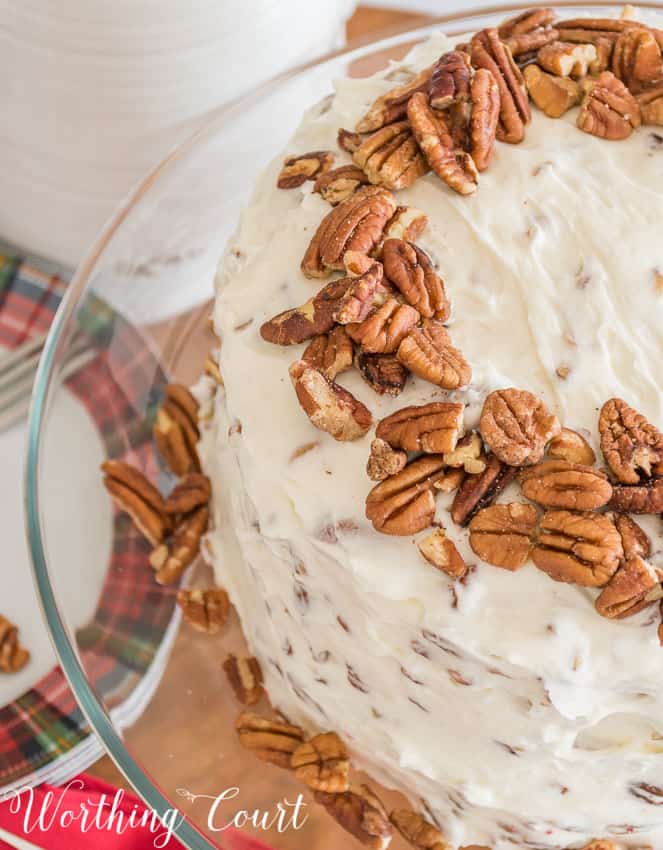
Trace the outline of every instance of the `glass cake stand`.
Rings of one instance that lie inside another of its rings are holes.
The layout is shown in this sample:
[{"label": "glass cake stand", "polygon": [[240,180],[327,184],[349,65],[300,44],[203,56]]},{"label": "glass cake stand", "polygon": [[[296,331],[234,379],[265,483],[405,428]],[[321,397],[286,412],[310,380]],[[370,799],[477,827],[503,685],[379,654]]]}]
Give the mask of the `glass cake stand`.
[{"label": "glass cake stand", "polygon": [[[52,328],[39,369],[30,421],[26,481],[27,528],[38,592],[59,660],[85,717],[133,789],[158,813],[177,807],[185,817],[176,832],[190,850],[239,847],[228,833],[214,833],[208,822],[212,798],[229,788],[239,788],[238,796],[218,809],[217,824],[240,809],[274,813],[278,800],[294,800],[302,789],[287,773],[259,762],[239,749],[233,727],[239,708],[221,673],[221,661],[228,652],[242,652],[243,638],[236,618],[217,636],[200,635],[178,620],[173,591],[151,581],[146,548],[121,522],[114,523],[115,553],[110,559],[105,545],[98,555],[105,561],[93,570],[99,604],[93,620],[81,628],[71,587],[68,550],[62,529],[49,522],[55,500],[68,505],[74,529],[87,530],[108,513],[108,500],[96,473],[82,493],[74,475],[70,482],[54,460],[63,449],[78,457],[79,430],[62,426],[73,381],[85,397],[94,396],[108,453],[118,457],[130,451],[158,470],[147,428],[165,380],[194,381],[214,340],[207,326],[210,304],[158,325],[145,320],[158,293],[182,290],[203,276],[211,290],[215,265],[261,170],[287,143],[305,110],[332,92],[332,80],[344,76],[366,76],[404,55],[412,45],[440,27],[452,36],[481,28],[537,4],[528,3],[443,18],[428,27],[396,34],[333,55],[282,76],[212,116],[206,127],[154,169],[116,213],[78,270]],[[332,850],[360,846],[314,805],[302,830],[243,829],[272,847],[292,850]],[[155,694],[134,726],[121,730],[111,719],[112,708],[135,692],[157,663],[163,666]],[[83,335],[96,360],[81,379],[70,356]],[[622,3],[582,4],[555,4],[569,14],[604,13]],[[120,317],[103,299],[110,287],[122,287],[130,309]],[[192,569],[191,582],[204,587],[212,578],[200,562]],[[661,3],[644,2],[641,7],[662,8]]]}]

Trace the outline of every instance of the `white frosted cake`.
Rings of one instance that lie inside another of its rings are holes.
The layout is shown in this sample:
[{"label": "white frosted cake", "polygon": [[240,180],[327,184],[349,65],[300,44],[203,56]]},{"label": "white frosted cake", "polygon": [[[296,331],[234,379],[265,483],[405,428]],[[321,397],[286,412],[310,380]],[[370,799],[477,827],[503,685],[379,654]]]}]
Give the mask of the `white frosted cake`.
[{"label": "white frosted cake", "polygon": [[[663,339],[663,134],[650,124],[662,110],[661,33],[623,21],[556,22],[524,16],[491,35],[481,34],[440,64],[454,45],[437,33],[399,64],[371,78],[337,80],[333,98],[308,112],[286,154],[317,154],[289,165],[279,178],[281,159],[264,173],[219,270],[214,315],[224,387],[215,394],[212,420],[203,425],[202,462],[214,489],[213,527],[207,542],[219,581],[229,592],[275,708],[311,733],[334,730],[348,746],[355,764],[384,786],[404,791],[415,810],[440,829],[450,846],[565,848],[603,837],[633,847],[663,848],[663,653],[658,638],[663,500],[663,381],[660,368]],[[386,124],[410,122],[399,139],[410,159],[396,176],[367,154],[367,141]],[[390,272],[387,254],[405,250],[400,236],[417,245],[418,261],[408,269],[417,297]],[[295,317],[271,318],[308,301],[332,281],[340,281],[331,321],[310,304]],[[389,302],[406,324],[370,344],[367,323]],[[369,111],[375,99],[415,80],[389,114]],[[442,430],[417,428],[417,408],[429,404],[447,423]],[[325,363],[308,344],[317,330],[321,352],[334,341],[354,347]],[[418,483],[404,503],[385,505],[411,470]],[[500,487],[472,493],[493,462],[499,467]],[[519,64],[501,65],[492,37],[507,43]],[[556,119],[520,100],[521,66],[533,99]],[[409,436],[385,418],[402,410],[414,430]],[[355,161],[369,176],[350,171],[321,180],[321,176]],[[479,69],[494,73],[486,52],[503,76],[495,85]],[[416,277],[431,259],[425,288]]]}]

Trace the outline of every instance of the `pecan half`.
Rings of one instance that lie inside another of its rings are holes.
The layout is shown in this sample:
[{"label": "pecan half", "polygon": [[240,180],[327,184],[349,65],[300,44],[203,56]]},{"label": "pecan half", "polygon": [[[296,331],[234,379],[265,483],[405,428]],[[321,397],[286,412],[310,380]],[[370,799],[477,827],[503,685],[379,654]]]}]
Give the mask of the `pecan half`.
[{"label": "pecan half", "polygon": [[451,516],[454,522],[462,526],[467,525],[475,514],[484,507],[491,504],[515,477],[518,469],[508,466],[501,461],[494,454],[490,454],[486,458],[484,471],[478,473],[467,475],[464,479],[454,499],[451,509]]},{"label": "pecan half", "polygon": [[586,76],[592,63],[597,60],[597,51],[594,44],[577,44],[560,41],[555,41],[542,48],[538,53],[538,64],[545,70],[559,77],[571,77],[575,79],[579,79]]},{"label": "pecan half", "polygon": [[246,712],[241,714],[236,723],[236,727],[241,745],[252,751],[262,760],[289,769],[292,755],[304,740],[304,731],[299,727],[283,722],[271,720]]},{"label": "pecan half", "polygon": [[399,346],[397,356],[400,362],[416,375],[444,389],[453,390],[469,385],[471,379],[471,368],[460,351],[452,345],[449,335],[443,325],[432,320],[424,320],[421,325],[412,329]]},{"label": "pecan half", "polygon": [[469,525],[470,533],[469,541],[472,549],[481,559],[495,566],[514,571],[523,566],[528,559],[535,537],[538,516],[535,508],[530,505],[515,502],[508,504],[498,504],[480,510],[472,519]]},{"label": "pecan half", "polygon": [[207,529],[209,518],[209,509],[206,504],[199,507],[181,519],[168,543],[161,543],[150,553],[150,563],[154,570],[157,583],[164,585],[172,584],[179,580],[185,570],[194,560],[198,553],[202,536]]},{"label": "pecan half", "polygon": [[377,438],[372,441],[370,454],[367,464],[367,474],[370,479],[374,481],[381,481],[400,472],[405,466],[407,462],[407,452],[394,450],[386,441],[380,438]]},{"label": "pecan half", "polygon": [[605,585],[615,573],[623,556],[623,550],[620,535],[610,518],[605,515],[584,512],[576,513],[564,510],[554,510],[546,512],[541,520],[539,538],[531,553],[531,557],[536,566],[557,581],[573,583],[583,586],[596,587]]},{"label": "pecan half", "polygon": [[367,786],[362,785],[360,789],[347,791],[339,794],[332,794],[318,790],[314,797],[315,801],[324,806],[339,824],[369,850],[386,850],[391,840],[392,830],[386,811],[382,803]]},{"label": "pecan half", "polygon": [[366,516],[372,523],[376,530],[386,534],[405,536],[417,533],[432,525],[435,513],[435,502],[432,490],[435,482],[444,475],[444,463],[440,456],[431,455],[422,457],[410,463],[401,471],[378,484],[369,493],[366,500]]},{"label": "pecan half", "polygon": [[260,329],[260,335],[265,341],[280,345],[290,345],[299,344],[321,334],[325,334],[333,329],[335,322],[333,316],[352,282],[351,278],[342,278],[330,282],[319,291],[316,295],[301,306],[284,311],[265,322]]},{"label": "pecan half", "polygon": [[524,139],[525,125],[532,119],[522,73],[514,61],[509,48],[501,42],[497,30],[492,28],[482,30],[473,37],[471,43],[471,52],[472,62],[475,68],[484,68],[492,73],[498,85],[500,97],[500,116],[497,131],[497,138],[508,143],[519,143]]},{"label": "pecan half", "polygon": [[469,154],[455,146],[441,113],[435,114],[430,106],[426,95],[420,92],[412,96],[407,106],[407,114],[416,139],[430,167],[442,180],[459,194],[468,195],[476,191],[478,180],[478,175],[475,164]]},{"label": "pecan half", "polygon": [[651,544],[649,538],[643,529],[627,514],[622,513],[618,513],[613,516],[613,520],[621,538],[623,548],[625,561],[635,557],[648,558],[651,551]]},{"label": "pecan half", "polygon": [[380,243],[385,225],[395,212],[397,205],[395,198],[390,191],[381,187],[369,186],[359,190],[346,200],[340,203],[326,215],[314,235],[302,261],[301,268],[305,276],[312,278],[326,277],[332,270],[344,270],[343,257],[346,252],[355,250],[368,255]]},{"label": "pecan half", "polygon": [[553,459],[528,467],[521,472],[520,477],[523,495],[527,498],[545,507],[587,511],[597,509],[607,504],[612,496],[612,486],[604,473],[589,466]]},{"label": "pecan half", "polygon": [[448,538],[443,528],[439,528],[416,544],[420,552],[427,562],[448,575],[454,579],[461,578],[467,573],[467,566],[452,540]]},{"label": "pecan half", "polygon": [[401,121],[381,128],[364,140],[358,149],[353,154],[353,162],[364,171],[371,183],[394,190],[404,189],[410,186],[420,177],[427,173],[428,165],[420,150],[407,121]]},{"label": "pecan half", "polygon": [[407,842],[416,850],[452,850],[452,846],[447,841],[439,829],[428,822],[420,815],[408,809],[398,809],[391,812],[390,819],[392,823]]},{"label": "pecan half", "polygon": [[264,695],[263,680],[262,672],[258,661],[255,657],[239,658],[231,653],[224,662],[223,667],[229,682],[238,700],[245,705],[253,705],[260,701]]},{"label": "pecan half", "polygon": [[642,485],[614,485],[613,494],[609,506],[618,511],[637,514],[656,514],[663,513],[663,478],[659,478]]},{"label": "pecan half", "polygon": [[401,119],[406,115],[408,102],[414,93],[427,91],[432,71],[432,66],[423,70],[406,83],[391,90],[377,99],[372,105],[369,110],[357,124],[356,129],[359,133],[370,133]]},{"label": "pecan half", "polygon": [[486,397],[480,419],[480,430],[486,444],[499,459],[512,466],[532,465],[540,461],[550,440],[561,432],[561,426],[556,416],[550,412],[544,403],[530,392],[513,388],[493,391]]},{"label": "pecan half", "polygon": [[514,35],[504,39],[503,40],[515,58],[519,67],[522,67],[522,61],[524,57],[532,56],[532,61],[535,61],[539,49],[555,41],[559,38],[559,31],[553,27],[547,26],[543,26],[529,32]]},{"label": "pecan half", "polygon": [[610,72],[605,70],[597,79],[589,89],[583,102],[577,121],[578,128],[587,133],[609,140],[619,140],[627,138],[641,123],[640,107],[638,103],[623,83]]},{"label": "pecan half", "polygon": [[18,636],[18,628],[8,620],[4,616],[0,615],[0,672],[9,674],[18,672],[26,666],[30,659],[30,652],[20,644]]},{"label": "pecan half", "polygon": [[468,101],[470,96],[470,85],[473,73],[469,55],[463,51],[454,50],[442,55],[434,65],[428,89],[429,98],[431,106],[437,109],[442,109],[456,102]]},{"label": "pecan half", "polygon": [[158,450],[171,470],[177,475],[181,476],[192,470],[199,471],[200,467],[196,448],[199,437],[198,424],[198,403],[187,388],[179,384],[168,384],[165,389],[165,398],[157,413],[153,430],[153,434]]},{"label": "pecan half", "polygon": [[393,448],[402,449],[406,451],[438,454],[454,451],[463,427],[464,405],[460,403],[434,402],[425,405],[405,407],[381,420],[376,429],[376,436],[386,441]]},{"label": "pecan half", "polygon": [[409,373],[406,367],[392,354],[373,354],[358,350],[355,357],[355,365],[362,377],[374,391],[381,395],[387,394],[396,397],[401,393],[406,383]]},{"label": "pecan half", "polygon": [[356,343],[367,353],[388,354],[395,352],[404,338],[418,322],[420,318],[419,312],[409,305],[400,303],[395,297],[389,297],[385,302],[370,313],[364,321],[358,324],[347,325],[347,332]]},{"label": "pecan half", "polygon": [[607,618],[620,619],[634,615],[647,606],[663,598],[663,589],[660,578],[655,569],[641,557],[636,555],[626,561],[616,572],[597,598],[595,602],[595,606],[598,613]]},{"label": "pecan half", "polygon": [[340,300],[333,315],[334,320],[339,323],[345,325],[352,323],[362,322],[374,308],[380,306],[389,296],[391,290],[383,285],[383,268],[381,263],[373,262],[367,271],[353,279]]},{"label": "pecan half", "polygon": [[286,158],[277,180],[277,188],[282,189],[291,189],[301,186],[308,180],[315,180],[318,175],[330,169],[334,161],[334,154],[329,151],[314,151]]},{"label": "pecan half", "polygon": [[456,448],[449,452],[445,452],[444,456],[444,460],[447,465],[451,467],[462,468],[469,474],[477,474],[483,472],[486,467],[486,459],[483,450],[483,443],[478,432],[475,431],[468,434],[458,441]]},{"label": "pecan half", "polygon": [[129,515],[137,529],[154,545],[162,541],[170,529],[171,523],[166,511],[166,505],[160,493],[139,470],[121,461],[109,460],[100,465],[104,475],[103,483],[117,507]]},{"label": "pecan half", "polygon": [[181,479],[171,492],[165,502],[164,509],[168,515],[179,515],[188,513],[196,508],[209,502],[211,495],[211,485],[208,477],[200,473],[190,473],[185,478]]},{"label": "pecan half", "polygon": [[599,416],[599,428],[601,449],[610,470],[621,484],[639,484],[643,476],[648,478],[663,471],[663,434],[643,416],[621,399],[613,398],[604,403]]},{"label": "pecan half", "polygon": [[354,354],[352,341],[345,327],[337,326],[328,333],[314,337],[302,354],[302,360],[325,375],[329,380],[334,380],[338,374],[348,370],[352,367]]},{"label": "pecan half", "polygon": [[403,206],[399,206],[394,214],[386,226],[383,234],[385,240],[393,238],[409,241],[416,240],[423,233],[427,226],[428,222],[428,218],[426,214],[414,207]]},{"label": "pecan half", "polygon": [[177,602],[182,611],[183,618],[197,630],[209,634],[217,633],[226,622],[230,611],[230,603],[227,592],[220,588],[210,588],[206,589],[180,589],[177,593]]},{"label": "pecan half", "polygon": [[616,77],[622,81],[631,92],[635,92],[652,83],[660,82],[663,75],[663,61],[660,46],[652,31],[645,27],[632,26],[620,33],[614,45],[611,68]]},{"label": "pecan half", "polygon": [[313,736],[308,742],[303,742],[291,756],[291,766],[295,772],[296,777],[311,789],[332,794],[342,793],[348,791],[350,786],[349,779],[350,762],[346,748],[339,736],[334,731]]},{"label": "pecan half", "polygon": [[500,97],[499,88],[493,74],[485,68],[478,68],[471,82],[471,96],[472,110],[470,122],[470,152],[478,171],[482,172],[487,168],[491,160],[500,112]]},{"label": "pecan half", "polygon": [[334,206],[346,200],[354,194],[356,190],[370,182],[363,170],[354,165],[345,165],[322,173],[318,176],[312,190],[321,195],[323,199]]},{"label": "pecan half", "polygon": [[370,411],[348,391],[329,379],[320,371],[310,366],[302,359],[292,364],[289,371],[299,403],[315,427],[330,434],[335,440],[346,441],[358,439],[366,433],[372,424],[372,417]]},{"label": "pecan half", "polygon": [[410,305],[416,309],[420,315],[426,318],[434,318],[442,322],[449,321],[451,309],[443,281],[436,272],[428,255],[414,243],[392,238],[384,241],[382,259],[386,277],[401,293]]},{"label": "pecan half", "polygon": [[565,77],[554,76],[545,72],[535,64],[531,64],[524,69],[524,79],[530,96],[537,107],[543,111],[545,115],[551,118],[559,118],[579,102],[581,95],[581,88],[575,81]]},{"label": "pecan half", "polygon": [[636,98],[641,110],[642,122],[647,125],[656,125],[663,126],[663,85],[659,85],[641,93]]},{"label": "pecan half", "polygon": [[566,428],[562,428],[561,432],[550,441],[547,452],[549,456],[556,459],[565,460],[571,463],[577,463],[590,466],[595,463],[596,457],[592,448],[582,436],[573,430]]},{"label": "pecan half", "polygon": [[508,38],[514,36],[533,32],[541,28],[548,27],[554,23],[556,15],[552,8],[532,8],[507,19],[500,24],[498,31],[500,38]]}]

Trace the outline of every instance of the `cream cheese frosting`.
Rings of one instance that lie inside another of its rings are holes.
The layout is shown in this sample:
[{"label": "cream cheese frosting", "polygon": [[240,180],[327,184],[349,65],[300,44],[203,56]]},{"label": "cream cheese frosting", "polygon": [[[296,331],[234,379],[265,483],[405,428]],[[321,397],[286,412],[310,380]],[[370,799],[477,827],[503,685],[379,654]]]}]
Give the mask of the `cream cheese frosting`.
[{"label": "cream cheese frosting", "polygon": [[[600,836],[617,836],[628,845],[663,847],[663,789],[663,769],[663,658],[654,623],[655,607],[623,621],[605,621],[594,610],[595,591],[554,582],[530,563],[514,574],[479,562],[467,544],[467,532],[450,522],[447,497],[439,497],[437,517],[473,569],[465,581],[456,583],[424,562],[413,539],[379,535],[364,517],[364,501],[371,485],[364,472],[371,437],[342,444],[314,428],[297,403],[287,371],[302,349],[269,345],[258,335],[262,321],[309,298],[320,284],[303,277],[298,265],[328,206],[308,185],[290,192],[275,189],[280,159],[264,173],[219,269],[214,317],[225,389],[216,393],[211,420],[203,429],[201,456],[214,487],[214,529],[206,540],[210,558],[238,610],[249,645],[261,662],[272,703],[292,720],[312,730],[335,729],[351,747],[355,761],[387,786],[400,789],[437,821],[453,844],[480,843],[499,850],[508,847],[564,847]],[[536,110],[522,145],[499,145],[472,198],[457,196],[431,175],[398,194],[399,202],[424,210],[430,225],[417,242],[429,253],[445,282],[452,305],[450,334],[474,369],[471,388],[450,394],[413,378],[399,398],[379,397],[352,371],[338,380],[370,408],[376,421],[404,406],[448,398],[466,402],[465,428],[476,427],[482,400],[493,389],[514,385],[541,396],[566,426],[581,431],[597,450],[597,411],[608,398],[618,395],[662,427],[663,293],[656,287],[656,269],[663,270],[660,227],[663,198],[663,139],[647,127],[619,143],[604,142],[575,128],[576,111],[552,121]],[[337,81],[334,99],[308,112],[287,153],[335,148],[338,127],[352,127],[375,97],[393,86],[384,73],[370,79]],[[408,56],[407,67],[421,70],[449,48],[451,42],[438,33]],[[663,567],[659,517],[641,520],[653,540],[653,563]]]}]

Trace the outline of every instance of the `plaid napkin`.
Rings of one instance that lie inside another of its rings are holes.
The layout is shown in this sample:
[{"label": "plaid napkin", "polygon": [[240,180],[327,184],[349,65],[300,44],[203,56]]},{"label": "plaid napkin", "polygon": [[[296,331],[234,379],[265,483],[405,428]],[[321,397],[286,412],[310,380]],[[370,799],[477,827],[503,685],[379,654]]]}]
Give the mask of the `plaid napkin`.
[{"label": "plaid napkin", "polygon": [[[149,546],[125,516],[115,512],[112,551],[95,615],[77,634],[80,657],[90,683],[103,700],[107,709],[120,709],[130,697],[135,702],[159,648],[163,646],[175,609],[174,589],[157,586],[147,564]],[[146,345],[139,332],[104,302],[90,294],[79,316],[79,326],[94,354],[65,384],[87,411],[97,427],[108,456],[125,459],[139,466],[153,478],[165,474],[152,446],[150,421],[156,408],[160,387],[167,379],[150,347]],[[0,789],[28,779],[34,772],[56,762],[86,740],[91,733],[59,667],[54,669],[17,700],[0,708]],[[0,347],[11,348],[48,329],[66,288],[66,279],[54,270],[6,253],[0,256]]]}]

